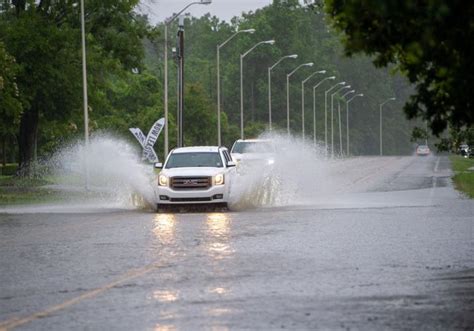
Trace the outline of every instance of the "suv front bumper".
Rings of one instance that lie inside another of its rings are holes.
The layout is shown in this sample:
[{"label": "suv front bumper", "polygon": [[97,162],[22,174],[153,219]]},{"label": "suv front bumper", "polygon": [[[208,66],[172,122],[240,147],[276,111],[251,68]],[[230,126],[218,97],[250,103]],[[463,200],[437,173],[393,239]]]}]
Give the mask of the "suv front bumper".
[{"label": "suv front bumper", "polygon": [[169,187],[159,186],[155,193],[156,195],[157,204],[164,204],[168,205],[175,204],[199,204],[220,203],[224,203],[228,202],[228,193],[226,189],[226,185],[217,185],[203,190],[174,190]]}]

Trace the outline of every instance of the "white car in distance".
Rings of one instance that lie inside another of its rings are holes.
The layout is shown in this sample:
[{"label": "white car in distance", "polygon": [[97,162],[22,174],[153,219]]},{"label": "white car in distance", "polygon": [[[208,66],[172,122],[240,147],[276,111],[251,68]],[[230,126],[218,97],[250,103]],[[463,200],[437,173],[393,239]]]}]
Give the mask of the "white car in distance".
[{"label": "white car in distance", "polygon": [[233,159],[237,164],[241,162],[249,164],[263,164],[270,165],[274,163],[275,156],[276,152],[275,146],[271,140],[263,139],[238,139],[233,145],[231,151],[231,155]]},{"label": "white car in distance", "polygon": [[162,169],[158,176],[157,190],[155,190],[157,202],[157,207],[158,211],[174,205],[203,204],[217,204],[226,207],[229,200],[230,187],[232,182],[233,171],[235,173],[235,164],[226,147],[210,146],[204,146],[200,147],[188,147],[176,148],[170,152],[164,164],[158,163],[154,167]]}]

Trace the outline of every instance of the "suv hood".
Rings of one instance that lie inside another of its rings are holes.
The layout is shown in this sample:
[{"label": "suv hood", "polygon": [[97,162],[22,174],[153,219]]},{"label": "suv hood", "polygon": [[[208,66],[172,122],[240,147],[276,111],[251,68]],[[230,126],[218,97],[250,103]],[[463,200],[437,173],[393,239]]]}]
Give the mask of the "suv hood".
[{"label": "suv hood", "polygon": [[243,160],[253,161],[254,160],[267,160],[274,159],[275,155],[272,153],[231,153],[231,155],[234,159],[238,161]]},{"label": "suv hood", "polygon": [[225,168],[205,167],[192,167],[188,168],[182,168],[162,169],[161,174],[169,177],[182,176],[186,177],[203,176],[213,176],[225,172]]}]

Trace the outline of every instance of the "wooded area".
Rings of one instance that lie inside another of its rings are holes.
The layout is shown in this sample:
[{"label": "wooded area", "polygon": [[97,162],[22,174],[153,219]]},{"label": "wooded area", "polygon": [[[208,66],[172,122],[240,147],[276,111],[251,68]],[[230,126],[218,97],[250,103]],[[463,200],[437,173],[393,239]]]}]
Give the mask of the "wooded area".
[{"label": "wooded area", "polygon": [[[315,62],[313,68],[304,68],[291,77],[291,130],[297,136],[301,131],[301,81],[317,70],[327,70],[327,75],[335,75],[337,81],[346,81],[359,93],[364,93],[364,97],[355,99],[350,106],[351,150],[354,155],[379,153],[379,104],[392,96],[397,100],[384,106],[384,153],[389,154],[408,154],[414,152],[410,134],[417,123],[406,121],[402,108],[414,89],[401,74],[392,72],[394,68],[376,69],[372,63],[373,58],[362,55],[345,58],[340,34],[329,25],[327,14],[315,6],[300,6],[296,0],[274,1],[273,5],[236,17],[229,23],[207,15],[200,18],[191,17],[185,21],[185,93],[184,126],[185,145],[217,145],[216,86],[216,47],[238,29],[256,29],[255,34],[240,34],[221,50],[221,86],[223,143],[229,147],[239,136],[240,114],[239,55],[261,40],[275,39],[275,45],[260,47],[244,59],[244,105],[246,137],[258,136],[268,124],[267,69],[283,56],[298,53],[298,59],[284,61],[272,71],[273,121],[277,128],[286,129],[286,74],[302,63]],[[60,145],[83,136],[81,63],[79,7],[76,1],[3,1],[0,7],[0,134],[3,162],[17,162],[26,167],[32,159],[45,157]],[[128,131],[128,127],[139,127],[146,132],[156,119],[163,117],[163,25],[152,26],[146,17],[135,12],[139,0],[117,1],[87,0],[86,5],[86,30],[90,117],[91,132],[105,131],[134,140]],[[170,105],[170,148],[176,145],[176,68],[170,51]],[[324,91],[332,85],[327,82],[317,89],[316,99],[317,121],[317,140],[324,140]],[[312,119],[312,88],[322,76],[317,75],[306,84],[306,118]],[[169,27],[169,49],[175,46],[176,24]],[[163,157],[163,135],[155,145],[158,156]],[[305,131],[311,140],[313,131],[312,120],[307,120]]]}]

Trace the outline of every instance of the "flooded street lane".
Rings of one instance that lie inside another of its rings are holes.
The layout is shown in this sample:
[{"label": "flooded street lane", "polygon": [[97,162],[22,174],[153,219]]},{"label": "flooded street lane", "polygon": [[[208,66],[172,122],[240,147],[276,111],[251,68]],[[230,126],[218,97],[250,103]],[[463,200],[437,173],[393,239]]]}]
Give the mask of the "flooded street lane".
[{"label": "flooded street lane", "polygon": [[384,158],[360,158],[334,162],[329,169],[334,183],[332,190],[282,206],[218,213],[163,214],[135,211],[105,211],[37,213],[11,209],[0,215],[0,330],[12,328],[42,330],[85,329],[156,330],[203,329],[423,329],[472,329],[474,325],[474,202],[459,196],[451,187],[449,164],[447,157],[388,157]]}]

